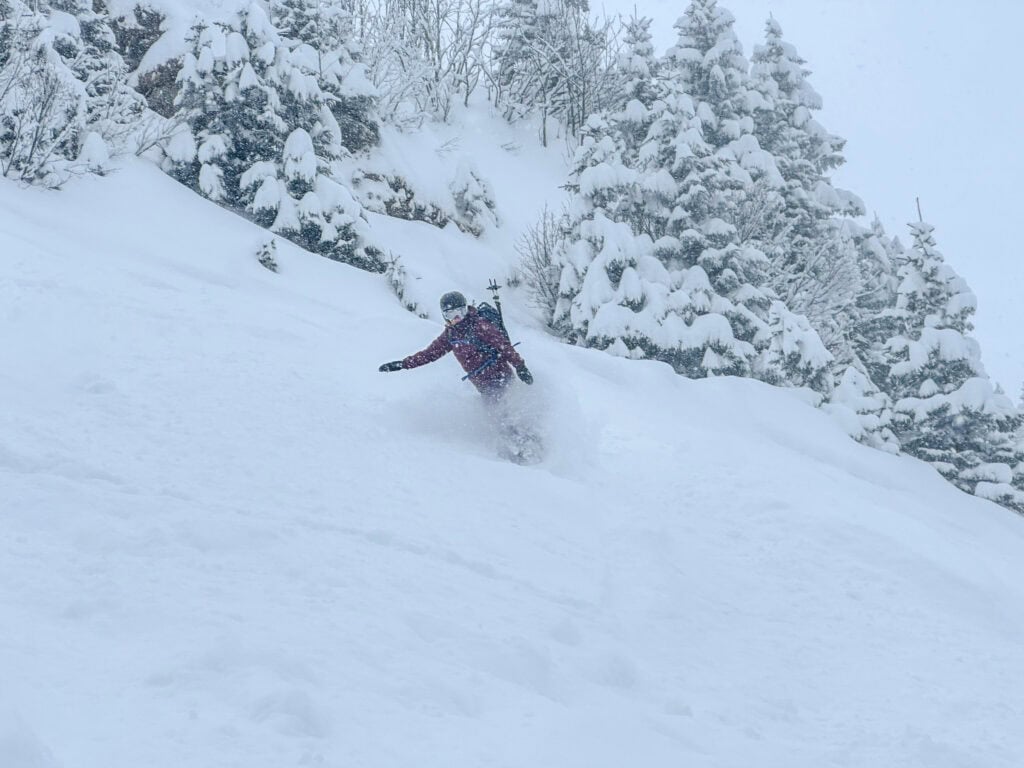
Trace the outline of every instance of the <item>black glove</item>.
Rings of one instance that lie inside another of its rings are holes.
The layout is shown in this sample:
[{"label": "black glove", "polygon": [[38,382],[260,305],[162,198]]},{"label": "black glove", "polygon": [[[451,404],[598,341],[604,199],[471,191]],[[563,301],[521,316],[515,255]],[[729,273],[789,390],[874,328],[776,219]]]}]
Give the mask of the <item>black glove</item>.
[{"label": "black glove", "polygon": [[379,372],[392,372],[402,370],[404,369],[404,361],[394,361],[382,364],[379,368]]},{"label": "black glove", "polygon": [[533,376],[524,363],[516,367],[516,373],[521,381],[528,385],[533,383]]}]

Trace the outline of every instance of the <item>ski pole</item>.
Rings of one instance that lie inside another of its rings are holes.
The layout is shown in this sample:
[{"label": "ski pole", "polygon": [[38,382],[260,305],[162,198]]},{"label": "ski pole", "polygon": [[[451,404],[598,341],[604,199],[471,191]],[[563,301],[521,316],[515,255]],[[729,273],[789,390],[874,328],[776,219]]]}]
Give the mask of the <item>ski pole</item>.
[{"label": "ski pole", "polygon": [[492,299],[494,302],[503,328],[504,327],[504,323],[500,297],[498,292],[500,287],[492,277],[487,287],[492,293]]}]

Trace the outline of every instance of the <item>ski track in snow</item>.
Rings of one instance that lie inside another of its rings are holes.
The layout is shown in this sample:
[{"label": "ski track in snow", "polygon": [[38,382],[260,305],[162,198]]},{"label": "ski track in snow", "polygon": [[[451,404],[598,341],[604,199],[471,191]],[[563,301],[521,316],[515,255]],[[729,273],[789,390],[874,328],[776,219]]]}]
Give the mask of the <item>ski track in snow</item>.
[{"label": "ski track in snow", "polygon": [[[549,455],[539,466],[521,467],[497,459],[479,404],[451,361],[384,377],[376,365],[427,345],[440,326],[401,311],[382,280],[279,244],[280,276],[263,270],[252,255],[266,234],[196,197],[143,163],[131,164],[109,179],[84,179],[58,195],[0,184],[0,350],[0,507],[0,763],[6,768],[372,766],[808,766],[1019,766],[1024,763],[1023,521],[995,505],[961,494],[922,463],[862,448],[792,394],[746,380],[687,381],[660,364],[630,362],[550,342],[510,294],[515,331],[538,382],[532,396],[548,408]],[[454,232],[374,220],[383,238],[420,258],[411,264],[431,287],[484,278],[502,265],[487,253],[463,276],[431,261],[438,248],[452,258],[477,247]]]}]

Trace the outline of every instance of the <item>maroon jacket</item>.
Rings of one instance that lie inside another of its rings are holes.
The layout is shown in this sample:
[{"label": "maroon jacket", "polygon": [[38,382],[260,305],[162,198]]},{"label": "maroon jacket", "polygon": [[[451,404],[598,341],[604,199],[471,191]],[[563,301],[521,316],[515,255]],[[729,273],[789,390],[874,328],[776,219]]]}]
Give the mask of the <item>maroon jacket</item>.
[{"label": "maroon jacket", "polygon": [[513,368],[524,364],[523,360],[513,347],[500,329],[477,314],[475,307],[469,306],[466,318],[454,325],[447,325],[442,333],[425,349],[407,357],[402,362],[406,369],[418,367],[434,361],[452,351],[473,384],[482,392],[492,391],[505,385],[513,377]]}]

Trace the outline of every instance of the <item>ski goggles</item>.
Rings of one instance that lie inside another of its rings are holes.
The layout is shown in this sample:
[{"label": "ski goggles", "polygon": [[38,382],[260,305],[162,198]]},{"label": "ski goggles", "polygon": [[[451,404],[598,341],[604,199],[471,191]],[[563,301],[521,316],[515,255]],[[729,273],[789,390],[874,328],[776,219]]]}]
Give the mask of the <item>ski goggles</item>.
[{"label": "ski goggles", "polygon": [[468,308],[464,306],[447,309],[442,311],[442,315],[445,321],[450,324],[454,324],[459,322],[468,314]]}]

